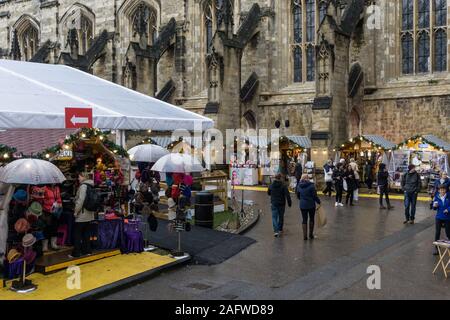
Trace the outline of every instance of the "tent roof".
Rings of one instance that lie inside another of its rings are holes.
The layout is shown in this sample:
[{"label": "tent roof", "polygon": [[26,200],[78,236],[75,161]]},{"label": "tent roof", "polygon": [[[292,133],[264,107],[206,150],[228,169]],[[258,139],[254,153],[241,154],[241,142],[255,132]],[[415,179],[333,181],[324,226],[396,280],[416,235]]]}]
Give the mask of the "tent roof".
[{"label": "tent roof", "polygon": [[425,135],[421,137],[423,138],[423,139],[439,147],[448,152],[450,152],[450,143],[447,142],[433,135]]},{"label": "tent roof", "polygon": [[[299,145],[301,148],[306,149],[310,149],[312,145],[311,142],[310,138],[306,136],[286,136],[287,139],[293,143]],[[249,136],[248,138],[250,143],[254,144],[256,146],[262,147],[266,147],[268,146],[268,141],[267,137],[263,136]],[[272,144],[276,139],[271,138],[271,142],[269,144]],[[283,138],[283,136],[280,136],[279,139]]]},{"label": "tent roof", "polygon": [[73,68],[62,65],[45,64],[5,60],[0,60],[0,127],[5,129],[14,128],[65,129],[65,107],[93,108],[93,126],[100,129],[144,130],[149,129],[159,131],[180,129],[193,130],[199,128],[206,129],[213,126],[213,121],[208,118],[137,92]]},{"label": "tent roof", "polygon": [[[167,148],[172,142],[176,142],[178,140],[174,140],[171,136],[155,136],[150,138],[158,145],[164,148]],[[183,137],[183,141],[188,144],[196,148],[202,148],[203,144],[202,137]]]},{"label": "tent roof", "polygon": [[383,149],[387,150],[396,148],[396,144],[393,143],[385,139],[384,137],[376,135],[363,135],[363,136],[365,139],[370,141],[377,145],[381,146]]}]

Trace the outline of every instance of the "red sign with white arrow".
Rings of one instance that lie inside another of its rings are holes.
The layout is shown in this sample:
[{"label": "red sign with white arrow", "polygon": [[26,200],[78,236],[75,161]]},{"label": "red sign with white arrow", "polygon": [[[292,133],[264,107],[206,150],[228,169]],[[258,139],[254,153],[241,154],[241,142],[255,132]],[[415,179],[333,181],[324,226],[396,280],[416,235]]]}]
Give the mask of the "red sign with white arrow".
[{"label": "red sign with white arrow", "polygon": [[65,108],[65,125],[67,129],[90,128],[92,128],[92,118],[93,120],[92,112],[92,108]]}]

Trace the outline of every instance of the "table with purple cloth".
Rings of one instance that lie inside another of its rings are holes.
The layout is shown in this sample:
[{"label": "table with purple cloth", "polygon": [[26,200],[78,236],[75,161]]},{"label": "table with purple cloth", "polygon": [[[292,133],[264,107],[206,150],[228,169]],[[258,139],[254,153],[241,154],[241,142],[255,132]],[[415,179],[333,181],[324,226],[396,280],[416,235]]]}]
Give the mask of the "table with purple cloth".
[{"label": "table with purple cloth", "polygon": [[113,249],[121,249],[121,251],[126,251],[126,244],[124,230],[124,223],[122,219],[114,219],[112,220],[101,220],[97,221],[98,225],[98,249],[104,249],[102,250]]}]

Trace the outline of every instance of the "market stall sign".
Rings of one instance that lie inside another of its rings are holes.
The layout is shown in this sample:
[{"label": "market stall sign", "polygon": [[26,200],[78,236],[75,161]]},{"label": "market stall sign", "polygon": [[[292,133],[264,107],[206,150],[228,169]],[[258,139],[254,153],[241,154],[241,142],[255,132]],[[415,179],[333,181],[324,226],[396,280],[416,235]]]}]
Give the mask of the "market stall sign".
[{"label": "market stall sign", "polygon": [[92,128],[92,108],[65,108],[65,125],[67,129]]}]

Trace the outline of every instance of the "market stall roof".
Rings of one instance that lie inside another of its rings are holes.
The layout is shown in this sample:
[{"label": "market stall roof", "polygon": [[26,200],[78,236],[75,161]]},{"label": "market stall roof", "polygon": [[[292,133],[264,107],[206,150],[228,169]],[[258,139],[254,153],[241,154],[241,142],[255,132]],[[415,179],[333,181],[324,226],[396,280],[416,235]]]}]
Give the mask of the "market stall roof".
[{"label": "market stall roof", "polygon": [[367,140],[372,142],[376,145],[381,146],[384,150],[394,149],[396,146],[397,145],[385,139],[384,137],[376,135],[363,135],[363,137]]},{"label": "market stall roof", "polygon": [[28,156],[38,153],[57,144],[67,136],[76,132],[76,130],[70,129],[11,129],[0,131],[0,144],[4,144],[12,146],[16,149],[16,154],[22,154]]},{"label": "market stall roof", "polygon": [[[311,140],[306,136],[286,136],[290,141],[300,146],[301,148],[308,149],[312,147]],[[251,136],[248,138],[250,143],[255,145],[259,145],[259,147],[267,147],[268,145],[268,141],[267,137],[263,136],[259,137],[257,136]],[[271,142],[271,143],[275,142],[273,138]],[[282,136],[279,137],[282,138]]]},{"label": "market stall roof", "polygon": [[144,130],[149,129],[162,131],[179,129],[194,130],[198,126],[204,130],[213,126],[213,121],[208,118],[137,92],[79,70],[63,65],[43,64],[0,59],[0,123],[0,127],[5,129],[16,128],[65,129],[65,108],[93,108],[93,127],[101,129]]},{"label": "market stall roof", "polygon": [[[157,136],[149,138],[152,140],[158,145],[164,148],[167,148],[171,143],[176,141],[170,136]],[[202,137],[184,137],[183,140],[186,143],[196,148],[202,148],[203,144]]]},{"label": "market stall roof", "polygon": [[450,152],[450,143],[447,142],[433,135],[425,135],[421,137],[426,141],[435,145],[439,148],[444,150],[448,152]]}]

